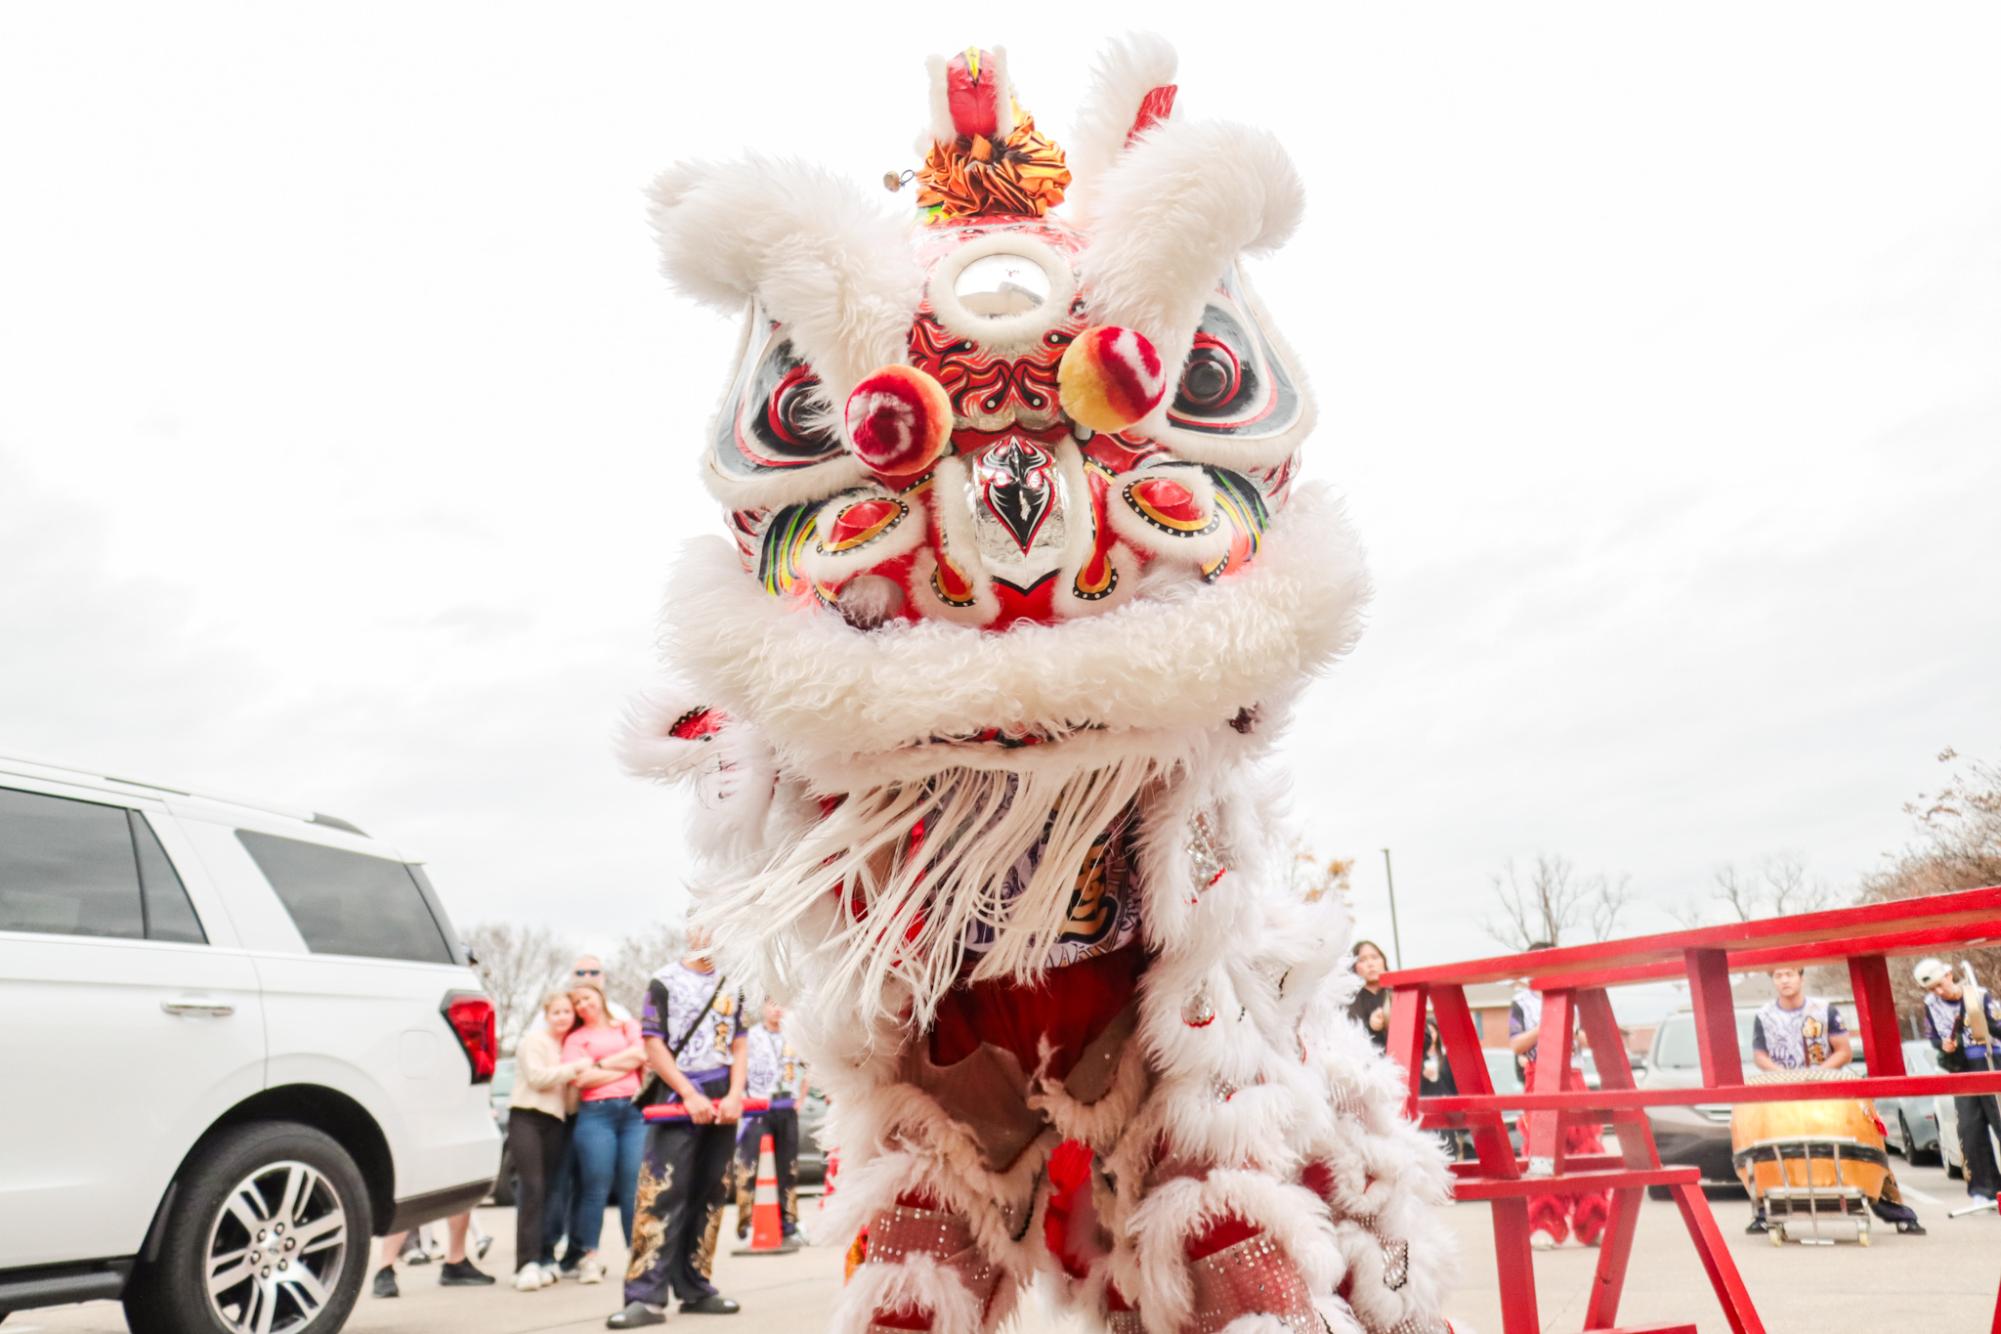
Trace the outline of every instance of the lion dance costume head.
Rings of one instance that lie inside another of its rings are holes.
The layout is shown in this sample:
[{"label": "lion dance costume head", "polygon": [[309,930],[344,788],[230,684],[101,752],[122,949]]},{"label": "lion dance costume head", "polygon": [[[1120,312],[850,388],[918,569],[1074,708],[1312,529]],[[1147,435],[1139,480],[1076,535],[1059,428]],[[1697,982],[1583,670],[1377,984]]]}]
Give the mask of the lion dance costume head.
[{"label": "lion dance costume head", "polygon": [[625,746],[631,768],[700,788],[698,921],[793,1009],[794,1036],[830,1096],[842,1177],[820,1231],[860,1243],[833,1329],[993,1330],[1034,1278],[1111,1330],[1436,1334],[1448,1247],[1429,1210],[1447,1194],[1441,1153],[1401,1116],[1401,1078],[1346,1019],[1348,924],[1339,905],[1293,892],[1262,755],[1306,679],[1350,647],[1367,587],[1358,551],[1336,504],[1295,472],[1315,411],[1304,380],[1239,266],[1293,230],[1303,193],[1286,155],[1268,133],[1183,116],[1167,46],[1135,38],[1108,51],[1066,157],[1016,102],[1003,53],[974,50],[934,62],[914,218],[823,170],[768,158],[673,168],[655,183],[653,212],[669,277],[687,294],[745,317],[734,375],[702,446],[702,480],[726,510],[729,540],[683,559],[666,610],[670,684],[648,699]]}]

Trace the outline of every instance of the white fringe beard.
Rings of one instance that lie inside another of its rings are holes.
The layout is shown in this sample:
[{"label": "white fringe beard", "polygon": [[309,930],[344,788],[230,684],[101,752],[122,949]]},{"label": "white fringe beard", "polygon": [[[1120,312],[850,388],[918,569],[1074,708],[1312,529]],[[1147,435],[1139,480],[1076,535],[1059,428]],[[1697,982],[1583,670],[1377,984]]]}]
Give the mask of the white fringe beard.
[{"label": "white fringe beard", "polygon": [[[854,791],[800,838],[785,845],[761,869],[706,889],[696,918],[720,941],[757,940],[756,966],[773,993],[832,1012],[854,1012],[861,1023],[929,1023],[940,999],[957,981],[1006,978],[1025,983],[1042,973],[1066,922],[1077,880],[1093,845],[1176,760],[1138,753],[1088,768],[1015,771],[956,768],[923,780]],[[1027,883],[1011,894],[1009,870],[1040,843],[1041,855]],[[967,970],[967,942],[977,934],[991,941]]]}]

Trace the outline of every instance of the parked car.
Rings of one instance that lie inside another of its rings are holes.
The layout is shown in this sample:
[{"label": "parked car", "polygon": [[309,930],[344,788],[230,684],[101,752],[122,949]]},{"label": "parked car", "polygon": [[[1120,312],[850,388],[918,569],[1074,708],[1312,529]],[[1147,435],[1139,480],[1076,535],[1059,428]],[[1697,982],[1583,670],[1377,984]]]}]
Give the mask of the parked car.
[{"label": "parked car", "polygon": [[800,1128],[796,1177],[799,1185],[824,1183],[826,1164],[826,1152],[818,1139],[826,1120],[828,1104],[825,1095],[816,1088],[809,1088],[805,1101],[799,1110]]},{"label": "parked car", "polygon": [[1950,1095],[1938,1095],[1933,1098],[1934,1115],[1939,1128],[1939,1141],[1940,1161],[1948,1177],[1956,1180],[1965,1178],[1965,1157],[1959,1138],[1956,1103]]},{"label": "parked car", "polygon": [[[1877,1112],[1886,1126],[1886,1147],[1902,1154],[1913,1163],[1938,1161],[1940,1150],[1940,1120],[1933,1096],[1878,1099]],[[1914,1039],[1901,1043],[1906,1071],[1913,1076],[1938,1073],[1937,1053],[1928,1040]]]},{"label": "parked car", "polygon": [[[1965,1161],[1959,1137],[1956,1103],[1951,1095],[1938,1095],[1933,1101],[1938,1130],[1938,1144],[1941,1161],[1949,1177],[1960,1180],[1965,1177]],[[1994,1146],[1997,1155],[2001,1155],[2001,1143]]]},{"label": "parked car", "polygon": [[[1520,1092],[1523,1086],[1513,1053],[1506,1047],[1487,1047],[1482,1049],[1492,1086],[1496,1093],[1509,1093]],[[1523,1151],[1519,1130],[1520,1110],[1508,1109],[1502,1112],[1502,1118],[1509,1135],[1510,1143],[1518,1154]]]},{"label": "parked car", "polygon": [[509,1102],[517,1074],[516,1059],[509,1057],[498,1060],[490,1089],[490,1103],[496,1127],[502,1142],[501,1155],[491,1192],[492,1203],[502,1207],[512,1207],[515,1202],[518,1182],[506,1136]]},{"label": "parked car", "polygon": [[489,1086],[489,1101],[497,1119],[504,1121],[506,1112],[516,1079],[517,1067],[515,1058],[507,1057],[497,1061],[493,1077]]},{"label": "parked car", "polygon": [[[1646,1112],[1663,1164],[1699,1166],[1705,1185],[1739,1185],[1732,1154],[1730,1103],[1701,1103],[1692,1105],[1648,1107]],[[1645,1068],[1636,1074],[1636,1083],[1643,1088],[1697,1088],[1703,1084],[1693,1013],[1686,1010],[1670,1014],[1657,1028]],[[1741,1078],[1747,1081],[1760,1072],[1752,1059],[1752,1027],[1759,1006],[1738,1006],[1735,1013],[1742,1066]],[[1851,1036],[1852,1063],[1860,1074],[1866,1071],[1866,1054],[1847,1007],[1836,1005]]]},{"label": "parked car", "polygon": [[134,1334],[235,1331],[253,1334],[335,1334],[347,1318],[370,1263],[370,1237],[460,1212],[485,1196],[499,1153],[485,1087],[496,1063],[493,1010],[419,861],[335,818],[0,758],[0,1010],[45,1021],[0,1029],[0,1068],[31,1077],[0,1099],[0,1312],[92,1299],[121,1298]]}]

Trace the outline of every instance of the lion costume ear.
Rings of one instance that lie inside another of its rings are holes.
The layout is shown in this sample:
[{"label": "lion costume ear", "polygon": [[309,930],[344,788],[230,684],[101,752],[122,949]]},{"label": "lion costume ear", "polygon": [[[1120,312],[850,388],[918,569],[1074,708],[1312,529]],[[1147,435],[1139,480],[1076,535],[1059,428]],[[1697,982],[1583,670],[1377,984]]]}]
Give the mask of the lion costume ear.
[{"label": "lion costume ear", "polygon": [[[1174,54],[1158,37],[1132,37],[1110,48],[1097,67],[1096,82],[1071,155],[1077,178],[1071,194],[1090,239],[1079,270],[1095,321],[1135,329],[1157,347],[1171,384],[1178,378],[1205,310],[1240,256],[1276,250],[1295,228],[1304,208],[1304,189],[1286,152],[1268,131],[1231,123],[1191,121],[1175,111]],[[1164,424],[1160,409],[1149,420],[1156,433]]]},{"label": "lion costume ear", "polygon": [[1065,146],[1074,181],[1068,193],[1072,213],[1081,224],[1087,225],[1099,184],[1137,134],[1171,118],[1178,89],[1175,83],[1177,56],[1173,46],[1155,33],[1135,33],[1111,42],[1101,51],[1093,69],[1093,80]]},{"label": "lion costume ear", "polygon": [[838,407],[860,379],[881,365],[906,360],[910,325],[920,298],[923,276],[914,251],[911,222],[886,215],[847,181],[806,163],[753,156],[726,164],[683,163],[662,174],[652,185],[650,215],[661,246],[663,270],[676,287],[701,302],[734,312],[753,301],[782,326],[796,351],[818,374],[828,411]]}]

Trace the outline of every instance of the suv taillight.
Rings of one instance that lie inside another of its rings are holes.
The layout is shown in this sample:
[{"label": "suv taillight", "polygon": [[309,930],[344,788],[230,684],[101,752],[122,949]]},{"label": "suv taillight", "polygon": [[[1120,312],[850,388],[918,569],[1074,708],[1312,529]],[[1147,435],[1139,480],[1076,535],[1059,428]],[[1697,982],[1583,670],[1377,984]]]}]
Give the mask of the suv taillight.
[{"label": "suv taillight", "polygon": [[474,1084],[489,1083],[494,1076],[497,1060],[497,1042],[494,1007],[490,999],[482,993],[454,992],[446,995],[442,1008],[442,1014],[458,1039],[469,1064]]}]

